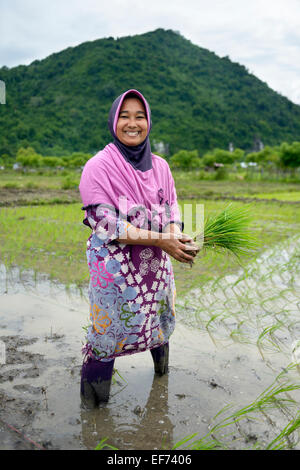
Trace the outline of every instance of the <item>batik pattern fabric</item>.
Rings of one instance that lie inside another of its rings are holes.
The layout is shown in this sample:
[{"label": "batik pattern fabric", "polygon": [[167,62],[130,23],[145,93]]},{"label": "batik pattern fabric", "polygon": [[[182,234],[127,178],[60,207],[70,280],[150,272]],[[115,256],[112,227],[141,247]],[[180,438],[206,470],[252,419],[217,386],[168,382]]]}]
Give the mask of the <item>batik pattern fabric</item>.
[{"label": "batik pattern fabric", "polygon": [[[110,220],[114,230],[109,229],[107,225],[103,224],[103,217],[95,205],[86,209],[86,213],[88,224],[92,229],[92,233],[87,242],[87,259],[90,275],[89,293],[90,311],[90,324],[87,330],[87,343],[83,350],[85,356],[91,356],[102,361],[108,361],[116,357],[145,351],[160,346],[168,341],[175,328],[175,304],[176,290],[172,265],[169,255],[156,246],[130,245],[121,243],[116,240],[127,229],[128,221],[112,214]],[[105,213],[105,224],[110,219]]]}]

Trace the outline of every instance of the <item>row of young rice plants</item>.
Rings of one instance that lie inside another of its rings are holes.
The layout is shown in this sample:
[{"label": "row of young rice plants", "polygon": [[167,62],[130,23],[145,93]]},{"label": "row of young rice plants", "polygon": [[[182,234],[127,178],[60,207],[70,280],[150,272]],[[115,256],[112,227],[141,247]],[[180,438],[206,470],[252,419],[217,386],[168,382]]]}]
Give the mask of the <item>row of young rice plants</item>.
[{"label": "row of young rice plants", "polygon": [[[0,257],[1,261],[10,264],[15,264],[22,268],[30,268],[48,274],[62,283],[81,285],[87,281],[88,274],[87,270],[85,252],[86,241],[91,230],[82,224],[83,214],[80,203],[65,205],[24,206],[11,208],[0,207],[1,228],[0,233],[1,246]],[[258,204],[251,209],[253,216],[252,226],[255,236],[259,239],[258,253],[268,247],[298,231],[300,226],[300,216],[295,211],[293,206],[282,206],[271,204]],[[206,282],[238,270],[239,266],[237,260],[225,253],[214,253],[211,249],[208,257],[202,252],[197,258],[192,269],[173,260],[178,298],[189,289],[202,285]],[[197,205],[203,205],[205,215],[209,213],[219,212],[228,205],[222,201],[197,201],[183,200],[179,202],[184,216],[184,208],[192,204],[192,215]],[[242,206],[242,203],[234,203],[234,207]]]},{"label": "row of young rice plants", "polygon": [[0,259],[8,266],[16,265],[23,269],[29,269],[48,274],[51,278],[68,285],[72,284],[81,285],[87,281],[87,270],[85,252],[86,240],[88,236],[88,229],[82,224],[83,214],[80,204],[72,204],[68,205],[56,205],[28,206],[0,209],[1,225],[0,237],[1,243]]},{"label": "row of young rice plants", "polygon": [[62,188],[66,180],[74,181],[74,186],[79,184],[80,176],[79,171],[73,170],[62,170],[58,171],[52,170],[45,171],[47,170],[28,171],[24,172],[9,170],[1,171],[0,188],[13,189],[42,189],[40,190],[46,189],[53,190]]},{"label": "row of young rice plants", "polygon": [[[207,435],[200,437],[196,435],[187,436],[176,444],[174,448],[185,448],[203,450],[236,448],[237,441],[242,441],[238,448],[275,450],[298,448],[300,435],[299,395],[300,329],[299,313],[300,305],[300,262],[299,212],[285,210],[277,216],[269,210],[266,217],[262,217],[257,206],[255,226],[261,243],[256,256],[242,264],[236,272],[230,269],[212,279],[193,288],[185,297],[178,300],[177,315],[192,326],[207,332],[215,344],[245,343],[257,347],[263,361],[270,362],[271,368],[278,372],[276,365],[276,355],[281,355],[286,366],[275,378],[273,383],[250,404],[239,409],[238,404],[225,406],[212,420]],[[256,434],[252,435],[245,431],[252,421],[258,429],[264,429],[266,419],[271,424],[273,431],[268,440],[259,441]],[[269,218],[272,223],[263,225]]]},{"label": "row of young rice plants", "polygon": [[[293,333],[290,339],[295,340],[298,334],[299,282],[299,238],[295,237],[287,242],[279,244],[274,249],[270,249],[246,268],[242,268],[235,274],[220,276],[211,281],[191,290],[186,296],[177,302],[184,307],[184,310],[190,312],[191,322],[196,321],[199,327],[205,328],[210,334],[216,329],[223,335],[227,332],[231,338],[246,342],[254,342],[260,347],[265,341],[269,341],[272,347],[280,348],[280,342],[273,340],[278,335],[279,330],[286,330],[284,336],[289,332],[289,336]],[[272,323],[267,322],[271,319]]]},{"label": "row of young rice plants", "polygon": [[[300,427],[299,396],[297,401],[292,395],[293,392],[297,392],[300,388],[299,382],[294,382],[289,378],[288,374],[298,369],[299,375],[299,366],[291,362],[283,372],[279,373],[272,384],[266,389],[251,403],[241,408],[231,405],[227,405],[217,413],[212,420],[206,435],[200,437],[195,433],[182,439],[175,444],[173,449],[207,450],[230,450],[239,440],[245,443],[239,446],[239,450],[279,450],[294,449],[298,446],[300,439]],[[256,427],[260,427],[264,428],[264,421],[268,421],[275,428],[272,437],[264,442],[257,440],[256,436],[247,434],[243,428],[246,428],[245,424],[254,423]],[[276,429],[273,421],[279,415],[285,417],[285,423],[281,429]]]}]

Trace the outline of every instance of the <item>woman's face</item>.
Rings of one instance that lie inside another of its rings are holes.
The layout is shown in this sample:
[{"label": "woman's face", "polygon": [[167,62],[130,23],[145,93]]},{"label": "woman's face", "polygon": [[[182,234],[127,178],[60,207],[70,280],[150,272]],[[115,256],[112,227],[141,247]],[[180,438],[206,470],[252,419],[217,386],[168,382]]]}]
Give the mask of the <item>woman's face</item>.
[{"label": "woman's face", "polygon": [[120,111],[119,116],[117,123],[116,132],[117,138],[124,144],[130,146],[134,146],[138,145],[144,141],[147,136],[147,132],[148,128],[147,118],[144,106],[139,99],[135,98],[128,98],[123,101]]}]

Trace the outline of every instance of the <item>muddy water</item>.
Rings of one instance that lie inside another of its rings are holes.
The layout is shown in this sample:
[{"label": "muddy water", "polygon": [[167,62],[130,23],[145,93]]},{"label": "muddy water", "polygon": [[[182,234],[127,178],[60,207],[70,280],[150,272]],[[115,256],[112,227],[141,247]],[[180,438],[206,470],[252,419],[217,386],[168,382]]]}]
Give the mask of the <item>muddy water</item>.
[{"label": "muddy water", "polygon": [[265,252],[254,262],[247,266],[247,270],[242,269],[235,275],[230,275],[204,285],[190,291],[186,297],[178,300],[180,308],[177,316],[192,326],[206,328],[212,336],[221,340],[226,338],[249,342],[258,345],[262,354],[269,350],[273,352],[279,350],[289,358],[291,357],[291,346],[300,336],[300,238],[294,237]]},{"label": "muddy water", "polygon": [[[93,449],[102,439],[107,437],[107,443],[120,449],[170,449],[177,441],[193,433],[198,433],[199,438],[207,433],[212,419],[225,405],[232,404],[238,408],[249,404],[272,383],[274,379],[291,361],[286,352],[280,349],[260,351],[254,341],[236,341],[233,335],[228,334],[228,327],[214,325],[214,334],[202,327],[206,320],[202,317],[201,322],[193,310],[200,305],[208,316],[212,311],[211,299],[212,287],[206,290],[207,299],[202,291],[191,293],[187,303],[178,299],[178,323],[170,343],[170,370],[168,375],[160,378],[154,376],[152,360],[149,352],[118,358],[115,364],[119,374],[115,374],[109,403],[92,412],[81,410],[79,391],[81,361],[81,349],[84,339],[83,327],[87,324],[89,310],[85,291],[69,290],[49,282],[46,277],[39,275],[36,279],[31,272],[20,273],[17,269],[8,271],[1,265],[0,274],[0,339],[5,345],[5,363],[0,366],[0,449],[25,449],[42,447],[49,449]],[[262,415],[256,423],[250,421],[235,428],[230,438],[229,447],[234,449],[245,448],[255,442],[266,443],[279,433],[286,421],[286,415],[272,412],[268,415]],[[237,322],[235,314],[227,324]]]}]

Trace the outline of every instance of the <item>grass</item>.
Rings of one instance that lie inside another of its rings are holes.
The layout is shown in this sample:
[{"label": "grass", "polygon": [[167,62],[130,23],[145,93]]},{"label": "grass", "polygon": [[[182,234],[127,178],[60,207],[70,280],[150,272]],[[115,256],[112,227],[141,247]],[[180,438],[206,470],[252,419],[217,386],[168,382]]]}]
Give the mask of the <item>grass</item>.
[{"label": "grass", "polygon": [[[300,231],[300,211],[295,210],[295,206],[276,203],[270,204],[264,202],[257,204],[250,204],[252,216],[252,220],[250,227],[258,241],[257,250],[255,254],[252,258],[242,258],[241,262],[245,265],[249,262],[253,261],[266,249],[299,233]],[[210,250],[208,257],[206,252],[201,252],[196,258],[192,268],[187,265],[183,265],[175,260],[172,260],[178,297],[182,295],[189,289],[196,288],[208,282],[216,281],[225,274],[230,274],[238,272],[241,266],[237,259],[227,253],[216,253]],[[193,208],[191,215],[196,213],[196,204],[204,204],[204,215],[211,214],[217,214],[223,210],[229,203],[219,200],[183,200],[179,202],[183,208],[183,204],[192,204]],[[235,202],[231,205],[238,208],[243,207],[243,203],[239,202]],[[191,222],[188,226],[192,227]]]},{"label": "grass", "polygon": [[278,193],[284,193],[288,194],[292,192],[299,192],[299,183],[291,182],[284,183],[279,181],[266,181],[239,179],[244,177],[238,173],[224,180],[205,180],[201,179],[201,172],[197,171],[189,172],[179,172],[173,171],[173,175],[175,183],[177,194],[180,199],[184,199],[195,198],[200,199],[201,197],[206,199],[230,197],[253,197],[259,194],[262,198],[264,194],[280,195]]},{"label": "grass", "polygon": [[87,229],[82,223],[83,212],[80,204],[29,206],[14,208],[0,208],[1,223],[0,242],[1,248],[0,259],[8,265],[15,264],[24,269],[32,269],[49,274],[52,278],[67,284],[74,284],[81,285],[86,282],[88,274],[85,255],[86,241],[89,234]]},{"label": "grass", "polygon": [[[255,198],[262,199],[275,199],[280,201],[295,202],[299,202],[300,204],[300,191],[292,191],[288,192],[284,191],[283,192],[263,193],[261,193],[255,194]],[[246,197],[251,196],[246,194]]]},{"label": "grass", "polygon": [[[62,283],[82,285],[87,282],[88,276],[85,253],[86,241],[90,233],[89,229],[82,224],[83,214],[80,203],[66,205],[62,204],[21,206],[17,207],[4,207],[0,208],[1,229],[0,234],[0,260],[8,264],[15,264],[23,268],[31,268],[48,274]],[[267,248],[300,232],[300,211],[295,211],[294,206],[287,205],[260,203],[251,207],[253,218],[250,228],[259,241],[257,255]],[[183,265],[175,260],[172,260],[176,282],[177,294],[179,296],[191,289],[210,281],[214,280],[226,273],[235,273],[240,269],[240,265],[236,259],[226,253],[219,253],[211,252],[207,257],[204,252],[198,255],[192,269],[187,265]],[[228,204],[223,201],[193,200],[182,200],[179,205],[192,204],[193,212],[197,204],[204,204],[205,215],[217,213],[224,209]],[[241,202],[233,202],[233,207],[244,207]]]},{"label": "grass", "polygon": [[[267,194],[269,199],[278,198],[280,193],[285,193],[285,200],[292,192],[296,193],[291,200],[295,200],[299,201],[299,183],[287,182],[285,183],[278,180],[263,181],[257,180],[244,180],[245,174],[235,173],[230,174],[228,179],[218,181],[212,178],[215,176],[212,174],[210,179],[201,179],[202,171],[193,171],[187,172],[177,171],[173,171],[173,175],[176,187],[178,197],[181,199],[190,198],[196,198],[233,197],[250,197],[258,195],[262,198]],[[26,184],[35,184],[38,188],[52,190],[61,189],[67,179],[68,181],[79,183],[80,175],[80,169],[76,170],[48,170],[40,168],[34,171],[29,171],[25,172],[10,170],[4,170],[0,171],[0,189],[8,185],[11,187],[26,188]]]},{"label": "grass", "polygon": [[44,169],[38,169],[35,171],[29,171],[25,172],[9,170],[0,171],[0,188],[30,189],[44,189],[54,190],[61,189],[66,180],[75,181],[78,185],[80,177],[79,171],[74,170],[48,171]]},{"label": "grass", "polygon": [[[83,214],[81,210],[81,204],[54,204],[49,205],[0,208],[1,231],[0,236],[0,259],[7,264],[15,264],[23,268],[29,268],[49,274],[54,278],[64,283],[81,285],[87,281],[88,275],[85,254],[86,241],[90,233],[89,229],[82,224]],[[293,206],[270,205],[263,203],[252,207],[253,219],[251,227],[255,235],[259,240],[258,253],[300,231],[300,211],[295,211]],[[173,263],[177,292],[179,296],[189,289],[200,285],[226,273],[235,272],[241,267],[235,258],[225,253],[218,254],[213,252],[207,257],[203,252],[197,257],[192,269],[174,260]],[[226,206],[223,201],[200,201],[192,201],[193,206],[203,203],[205,212],[211,214],[219,212]],[[242,203],[234,203],[232,207],[242,207]],[[180,202],[181,207],[185,203],[192,203],[186,200]]]}]

